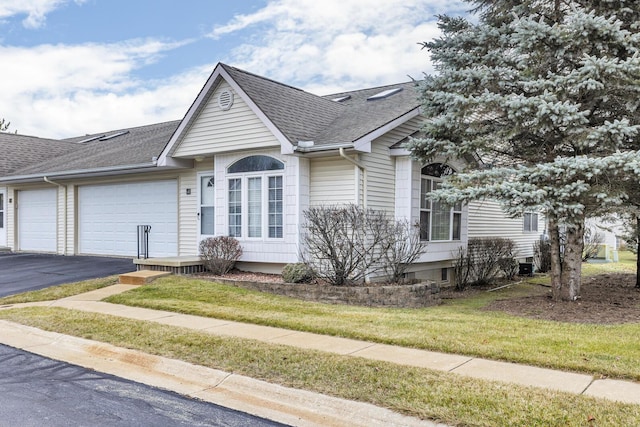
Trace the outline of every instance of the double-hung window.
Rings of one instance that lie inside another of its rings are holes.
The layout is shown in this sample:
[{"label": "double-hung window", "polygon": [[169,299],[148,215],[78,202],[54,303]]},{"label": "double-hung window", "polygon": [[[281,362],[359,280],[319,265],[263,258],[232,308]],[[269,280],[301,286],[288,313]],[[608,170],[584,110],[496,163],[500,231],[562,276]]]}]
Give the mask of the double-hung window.
[{"label": "double-hung window", "polygon": [[283,179],[284,163],[272,157],[261,155],[257,155],[242,158],[227,168],[228,182],[228,213],[229,235],[234,237],[261,238],[283,238]]},{"label": "double-hung window", "polygon": [[537,232],[538,230],[538,213],[530,212],[525,212],[524,215],[524,227],[523,225],[524,232]]},{"label": "double-hung window", "polygon": [[440,189],[442,185],[443,178],[454,173],[453,169],[445,164],[437,163],[433,163],[422,168],[421,173],[420,200],[420,234],[421,240],[436,241],[443,241],[460,240],[461,236],[462,218],[462,205],[458,203],[452,206],[430,199],[431,192]]}]

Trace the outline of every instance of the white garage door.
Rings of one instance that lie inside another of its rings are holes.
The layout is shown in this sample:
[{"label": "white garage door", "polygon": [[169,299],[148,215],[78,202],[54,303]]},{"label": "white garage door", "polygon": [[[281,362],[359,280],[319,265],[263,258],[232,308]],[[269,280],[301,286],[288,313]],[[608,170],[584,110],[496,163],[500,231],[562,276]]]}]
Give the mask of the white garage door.
[{"label": "white garage door", "polygon": [[137,238],[137,225],[150,225],[149,244],[149,257],[177,256],[177,184],[175,180],[164,181],[105,185],[80,186],[78,192],[78,225],[79,253],[86,254],[136,256],[138,251]]},{"label": "white garage door", "polygon": [[56,252],[56,223],[56,207],[57,189],[27,190],[18,191],[18,248],[23,251],[31,251]]}]

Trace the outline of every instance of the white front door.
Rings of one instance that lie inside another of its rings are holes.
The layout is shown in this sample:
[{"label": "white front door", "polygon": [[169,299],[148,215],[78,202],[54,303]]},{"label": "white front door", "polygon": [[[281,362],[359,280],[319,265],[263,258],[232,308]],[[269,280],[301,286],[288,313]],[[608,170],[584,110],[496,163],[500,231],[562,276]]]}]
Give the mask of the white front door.
[{"label": "white front door", "polygon": [[6,220],[6,208],[7,204],[6,197],[6,191],[4,188],[0,188],[0,247],[5,247],[7,243]]},{"label": "white front door", "polygon": [[198,174],[198,218],[199,236],[198,243],[202,240],[208,237],[212,237],[215,233],[215,185],[213,173]]}]

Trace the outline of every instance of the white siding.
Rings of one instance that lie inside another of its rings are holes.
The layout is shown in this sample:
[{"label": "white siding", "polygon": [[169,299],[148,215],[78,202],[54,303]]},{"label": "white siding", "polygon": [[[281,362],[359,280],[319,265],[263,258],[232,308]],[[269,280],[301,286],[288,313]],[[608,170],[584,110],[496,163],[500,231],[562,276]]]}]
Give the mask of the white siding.
[{"label": "white siding", "polygon": [[420,127],[421,119],[416,117],[381,136],[373,141],[370,153],[361,154],[361,160],[367,169],[367,206],[373,209],[386,211],[390,214],[393,214],[395,209],[396,167],[396,158],[390,156],[389,147],[415,132]]},{"label": "white siding", "polygon": [[[209,158],[204,161],[195,163],[195,169],[180,174],[179,179],[179,210],[178,214],[179,240],[179,255],[184,256],[194,256],[198,254],[198,238],[199,234],[198,225],[198,191],[197,174],[201,172],[213,172],[213,159]],[[191,191],[187,195],[187,189]],[[215,182],[216,188],[219,183]]]},{"label": "white siding", "polygon": [[227,167],[236,161],[250,155],[267,155],[282,161],[285,165],[283,180],[283,239],[272,239],[265,237],[257,239],[238,238],[243,248],[243,254],[241,258],[242,262],[275,263],[284,264],[298,261],[298,238],[299,224],[298,220],[300,208],[297,192],[300,185],[299,171],[300,167],[300,159],[295,156],[282,155],[279,150],[269,150],[217,155],[214,160],[215,186],[215,215],[216,219],[215,230],[216,235],[228,235],[228,184]]},{"label": "white siding", "polygon": [[495,237],[508,238],[514,241],[517,245],[518,251],[516,255],[517,258],[524,258],[533,256],[533,243],[538,240],[545,228],[543,214],[538,214],[538,232],[524,232],[524,222],[522,217],[510,218],[506,216],[497,202],[491,201],[476,201],[469,204],[469,238],[484,237]]},{"label": "white siding", "polygon": [[355,170],[356,166],[341,157],[310,159],[309,201],[310,205],[330,205],[356,203],[358,199],[358,194],[356,194],[356,181],[359,177]]},{"label": "white siding", "polygon": [[[203,155],[248,149],[252,149],[268,147],[280,147],[280,143],[244,101],[226,82],[222,82],[216,89],[192,125],[188,130],[173,155],[177,157]],[[224,89],[234,92],[234,102],[232,107],[226,111],[221,110],[217,101],[219,93]]]}]

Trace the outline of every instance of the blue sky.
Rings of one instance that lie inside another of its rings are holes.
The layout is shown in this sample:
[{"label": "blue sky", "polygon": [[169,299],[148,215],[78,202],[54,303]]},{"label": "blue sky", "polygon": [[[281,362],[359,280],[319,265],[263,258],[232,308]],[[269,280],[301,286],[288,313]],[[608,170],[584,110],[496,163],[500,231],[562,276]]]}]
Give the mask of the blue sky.
[{"label": "blue sky", "polygon": [[161,0],[0,0],[0,117],[11,122],[10,130],[21,134],[60,138],[182,118],[216,64],[222,62],[319,94],[401,82],[433,71],[427,53],[418,43],[438,36],[435,14],[463,15],[469,6],[461,0]]}]

